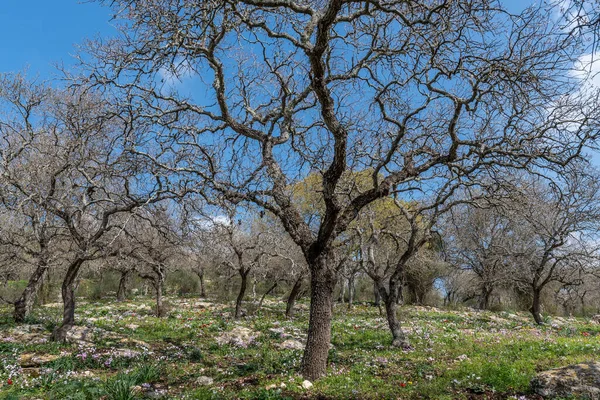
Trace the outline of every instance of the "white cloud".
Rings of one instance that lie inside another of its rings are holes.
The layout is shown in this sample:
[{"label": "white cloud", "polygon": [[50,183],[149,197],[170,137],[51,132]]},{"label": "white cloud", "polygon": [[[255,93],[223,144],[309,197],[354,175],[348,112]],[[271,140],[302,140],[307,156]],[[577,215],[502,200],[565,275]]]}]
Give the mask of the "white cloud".
[{"label": "white cloud", "polygon": [[591,52],[590,54],[586,54],[580,57],[574,65],[571,75],[581,80],[584,85],[596,88],[600,88],[600,53],[592,54]]}]

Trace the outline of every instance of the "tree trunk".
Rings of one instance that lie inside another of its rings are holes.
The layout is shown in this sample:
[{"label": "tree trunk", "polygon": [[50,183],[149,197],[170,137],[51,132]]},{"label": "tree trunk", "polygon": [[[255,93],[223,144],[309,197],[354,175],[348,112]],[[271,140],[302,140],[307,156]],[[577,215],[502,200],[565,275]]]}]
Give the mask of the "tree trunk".
[{"label": "tree trunk", "polygon": [[487,285],[483,285],[482,291],[480,295],[480,299],[478,307],[481,310],[485,310],[489,309],[489,305],[490,299],[493,289],[488,287]]},{"label": "tree trunk", "polygon": [[351,275],[348,279],[348,309],[351,309],[353,305],[355,293],[355,287],[354,283],[355,279],[354,275]]},{"label": "tree trunk", "polygon": [[30,314],[39,291],[47,274],[48,269],[47,262],[40,260],[36,269],[29,279],[27,286],[22,293],[18,300],[14,304],[14,312],[13,314],[15,322],[19,323],[23,323]]},{"label": "tree trunk", "polygon": [[74,314],[75,312],[75,298],[76,282],[79,270],[83,264],[84,260],[80,259],[77,259],[70,264],[64,277],[61,290],[63,303],[63,319],[61,325],[55,329],[52,335],[52,340],[57,341],[65,341],[68,331],[74,326],[75,322]]},{"label": "tree trunk", "polygon": [[204,277],[204,271],[203,269],[199,271],[196,271],[197,276],[199,277],[200,283],[200,297],[202,298],[206,298],[205,286]]},{"label": "tree trunk", "polygon": [[242,314],[242,303],[247,287],[247,283],[248,271],[243,271],[245,270],[241,269],[239,271],[241,278],[241,283],[239,293],[237,298],[235,307],[234,318],[237,319],[241,318]]},{"label": "tree trunk", "polygon": [[295,311],[294,309],[295,303],[300,293],[302,285],[303,277],[299,277],[294,284],[291,291],[289,296],[288,296],[286,308],[286,314],[285,312],[286,317],[291,318],[294,316]]},{"label": "tree trunk", "polygon": [[339,302],[343,304],[345,301],[346,292],[345,294],[346,288],[345,283],[343,277],[341,277],[339,282],[340,284],[340,291],[338,301]]},{"label": "tree trunk", "polygon": [[333,294],[336,283],[336,279],[335,275],[331,270],[333,266],[327,264],[331,262],[331,258],[322,255],[309,264],[311,272],[311,299],[309,323],[307,341],[303,357],[301,374],[307,379],[315,380],[325,375],[326,371],[328,355],[331,337],[331,322],[332,316]]},{"label": "tree trunk", "polygon": [[389,282],[387,291],[382,282],[376,282],[382,299],[384,301],[387,319],[389,328],[392,335],[392,346],[399,347],[406,350],[411,349],[410,343],[401,328],[400,322],[397,316],[397,309],[399,293],[401,289],[401,283],[392,277]]},{"label": "tree trunk", "polygon": [[164,278],[159,275],[159,276],[156,280],[155,288],[156,292],[156,311],[157,317],[161,318],[165,316],[165,311],[163,301],[163,294]]},{"label": "tree trunk", "polygon": [[536,323],[539,325],[543,324],[543,320],[541,315],[540,298],[541,293],[541,289],[534,288],[533,291],[533,296],[532,305],[530,309],[530,311],[532,314]]},{"label": "tree trunk", "polygon": [[262,296],[255,311],[255,313],[259,313],[258,312],[261,308],[265,298],[268,295],[278,286],[278,282],[275,282]]},{"label": "tree trunk", "polygon": [[373,286],[374,304],[375,306],[379,307],[381,303],[381,296],[376,283],[374,281]]},{"label": "tree trunk", "polygon": [[127,270],[121,272],[118,289],[117,292],[117,301],[121,302],[126,300],[127,283],[128,283],[132,270]]}]

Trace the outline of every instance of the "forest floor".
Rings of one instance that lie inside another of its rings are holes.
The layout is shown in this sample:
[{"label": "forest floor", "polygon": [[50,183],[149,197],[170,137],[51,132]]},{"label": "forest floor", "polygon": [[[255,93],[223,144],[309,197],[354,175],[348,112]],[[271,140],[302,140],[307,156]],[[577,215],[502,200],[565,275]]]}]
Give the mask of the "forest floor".
[{"label": "forest floor", "polygon": [[310,386],[298,374],[307,324],[308,306],[300,303],[294,320],[284,318],[284,302],[268,301],[259,314],[237,321],[231,320],[230,306],[195,298],[169,298],[171,309],[167,318],[153,317],[151,298],[120,303],[108,301],[78,303],[77,326],[67,344],[51,343],[48,338],[61,313],[60,303],[37,308],[28,325],[14,325],[8,308],[0,309],[0,399],[95,399],[118,400],[152,398],[175,399],[468,399],[539,399],[530,390],[530,381],[538,371],[591,360],[600,354],[600,324],[576,318],[552,318],[542,327],[534,326],[528,314],[479,312],[471,310],[446,310],[427,307],[400,307],[400,316],[415,350],[407,352],[390,347],[390,337],[385,320],[374,306],[357,305],[348,311],[345,305],[336,305],[328,375]]}]

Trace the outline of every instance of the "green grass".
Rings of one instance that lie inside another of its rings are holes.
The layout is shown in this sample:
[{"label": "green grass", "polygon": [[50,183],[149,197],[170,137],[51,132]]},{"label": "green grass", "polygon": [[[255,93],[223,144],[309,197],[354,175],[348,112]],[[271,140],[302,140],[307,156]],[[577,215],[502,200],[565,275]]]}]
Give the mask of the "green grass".
[{"label": "green grass", "polygon": [[[500,398],[531,396],[529,383],[538,371],[593,359],[600,351],[600,326],[572,317],[561,324],[535,327],[527,314],[515,314],[431,309],[420,307],[401,307],[399,313],[415,351],[406,352],[390,347],[390,338],[386,322],[375,307],[359,304],[350,311],[341,308],[335,314],[327,377],[315,382],[311,390],[301,388],[303,378],[298,375],[303,351],[278,348],[286,338],[303,339],[307,325],[306,303],[293,321],[283,317],[285,304],[272,301],[259,316],[248,318],[238,323],[230,319],[230,307],[214,303],[210,308],[196,307],[194,298],[170,298],[174,306],[168,318],[160,319],[152,316],[152,299],[140,299],[124,303],[98,302],[80,303],[77,314],[78,325],[92,325],[105,330],[105,337],[86,347],[43,341],[60,312],[57,307],[38,308],[30,320],[46,329],[43,335],[32,340],[7,340],[17,327],[11,322],[9,309],[0,309],[0,366],[0,399],[144,399],[159,389],[167,392],[167,399],[453,399],[493,396]],[[217,338],[238,325],[248,328],[259,336],[246,346],[217,343]],[[51,354],[61,356],[30,375],[19,369],[19,356],[32,353],[38,355]],[[204,386],[196,383],[199,377],[211,377],[214,383]],[[285,338],[272,329],[284,330]]]}]

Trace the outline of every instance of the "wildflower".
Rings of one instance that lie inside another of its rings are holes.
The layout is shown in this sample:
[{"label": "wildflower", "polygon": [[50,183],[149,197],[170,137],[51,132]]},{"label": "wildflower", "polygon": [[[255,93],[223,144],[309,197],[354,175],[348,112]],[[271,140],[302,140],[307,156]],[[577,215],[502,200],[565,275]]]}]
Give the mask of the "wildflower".
[{"label": "wildflower", "polygon": [[402,388],[406,387],[406,383],[402,382],[401,381],[400,385]]},{"label": "wildflower", "polygon": [[588,332],[582,332],[582,336],[586,337],[590,336],[590,333]]},{"label": "wildflower", "polygon": [[7,383],[8,385],[12,385],[13,384],[13,380],[10,378],[8,378]]}]

